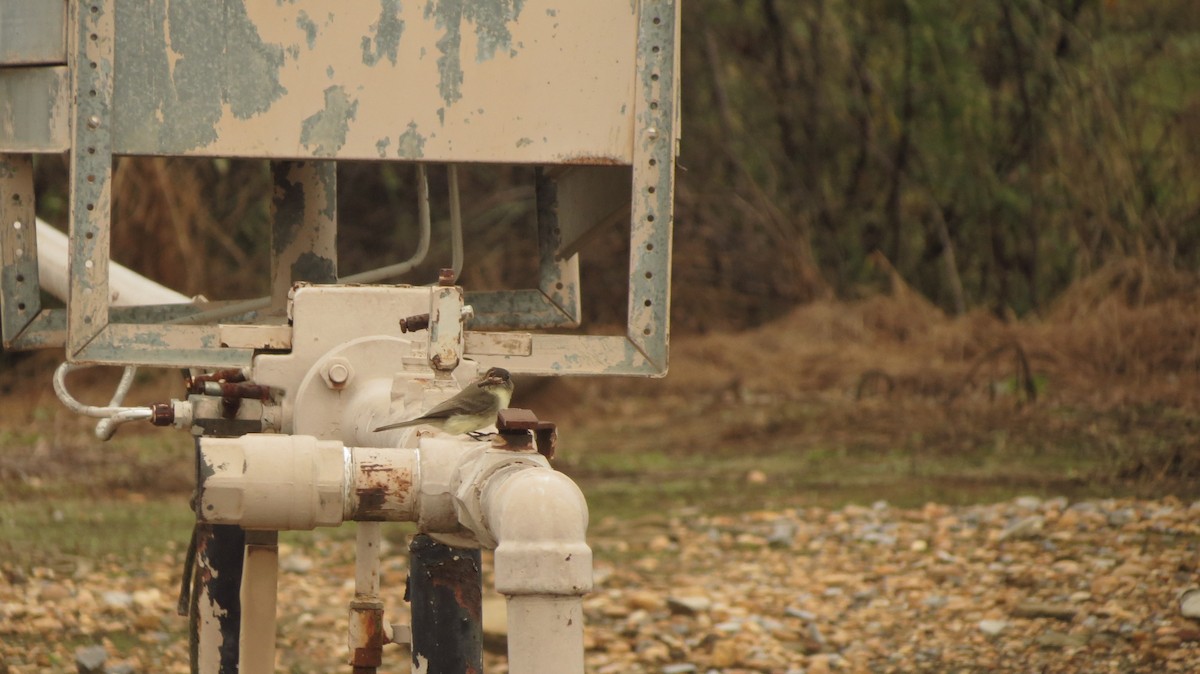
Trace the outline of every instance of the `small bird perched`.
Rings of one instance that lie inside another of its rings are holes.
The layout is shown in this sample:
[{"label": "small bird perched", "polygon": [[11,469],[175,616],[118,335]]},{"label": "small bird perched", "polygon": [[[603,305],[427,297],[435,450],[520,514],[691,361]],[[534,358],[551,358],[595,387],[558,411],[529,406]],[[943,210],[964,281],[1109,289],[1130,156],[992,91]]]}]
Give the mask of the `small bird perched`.
[{"label": "small bird perched", "polygon": [[437,405],[419,417],[403,422],[389,424],[376,428],[374,432],[419,425],[430,425],[452,435],[477,431],[494,423],[500,410],[506,408],[510,402],[514,387],[508,371],[502,368],[492,367],[481,378],[462,389],[459,393]]}]

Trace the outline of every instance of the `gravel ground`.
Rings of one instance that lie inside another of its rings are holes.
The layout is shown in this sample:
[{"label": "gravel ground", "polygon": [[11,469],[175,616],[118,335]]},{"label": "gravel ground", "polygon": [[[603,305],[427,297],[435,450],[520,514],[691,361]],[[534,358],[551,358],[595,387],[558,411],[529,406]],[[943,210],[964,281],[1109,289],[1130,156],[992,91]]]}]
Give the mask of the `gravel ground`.
[{"label": "gravel ground", "polygon": [[[601,521],[592,527],[591,541],[597,555],[595,592],[585,598],[587,661],[590,672],[728,672],[1184,672],[1200,670],[1200,599],[1181,609],[1180,595],[1200,582],[1200,505],[1173,501],[1092,501],[1069,504],[1065,499],[1022,498],[994,505],[900,509],[881,503],[832,510],[809,508],[720,517],[690,511],[634,522]],[[78,659],[105,657],[107,672],[187,672],[183,619],[173,614],[181,550],[147,556],[140,568],[70,559],[52,568],[18,569],[0,562],[0,673],[76,672]],[[343,671],[346,606],[352,593],[352,543],[325,539],[310,547],[282,550],[279,672]],[[404,556],[393,549],[382,573],[390,619],[403,620]],[[396,647],[385,654],[385,671],[407,671],[405,652]],[[488,672],[505,671],[502,656],[488,654]],[[495,619],[503,602],[487,602],[488,619]]]}]

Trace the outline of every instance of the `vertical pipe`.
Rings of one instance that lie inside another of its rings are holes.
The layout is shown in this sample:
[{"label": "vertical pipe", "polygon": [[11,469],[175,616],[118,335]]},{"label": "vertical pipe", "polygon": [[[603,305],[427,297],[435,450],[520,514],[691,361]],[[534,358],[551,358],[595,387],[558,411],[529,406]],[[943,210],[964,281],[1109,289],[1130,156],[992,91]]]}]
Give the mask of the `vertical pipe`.
[{"label": "vertical pipe", "polygon": [[357,522],[356,537],[355,596],[350,605],[349,642],[351,653],[350,663],[355,674],[374,674],[382,662],[382,649],[384,644],[383,617],[383,605],[379,595],[380,585],[380,561],[381,522]]},{"label": "vertical pipe", "polygon": [[276,632],[276,614],[278,571],[278,531],[247,531],[240,598],[242,613],[239,648],[239,674],[268,674],[274,671]]},{"label": "vertical pipe", "polygon": [[329,161],[271,161],[274,190],[271,205],[272,227],[271,286],[272,308],[278,310],[285,309],[289,291],[296,282],[337,283],[336,248],[336,164]]},{"label": "vertical pipe", "polygon": [[523,674],[553,671],[557,674],[584,674],[583,614],[581,597],[553,595],[514,595],[507,598],[507,609],[509,672]]},{"label": "vertical pipe", "polygon": [[241,614],[240,589],[245,538],[243,529],[235,525],[215,525],[199,523],[196,532],[196,566],[190,601],[189,641],[191,668],[194,674],[238,674],[239,632]]},{"label": "vertical pipe", "polygon": [[424,534],[416,535],[410,545],[410,571],[406,599],[411,603],[412,623],[412,654],[414,670],[434,674],[462,674],[482,672],[482,587],[480,550],[453,548],[437,542]]}]

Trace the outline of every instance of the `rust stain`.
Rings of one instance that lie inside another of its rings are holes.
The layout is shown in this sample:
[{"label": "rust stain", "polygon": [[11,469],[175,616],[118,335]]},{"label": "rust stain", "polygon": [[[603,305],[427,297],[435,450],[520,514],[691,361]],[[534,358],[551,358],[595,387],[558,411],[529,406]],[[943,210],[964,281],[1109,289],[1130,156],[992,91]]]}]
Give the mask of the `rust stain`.
[{"label": "rust stain", "polygon": [[630,163],[619,157],[599,155],[577,154],[571,155],[561,155],[557,157],[558,161],[565,164],[616,166],[626,166]]},{"label": "rust stain", "polygon": [[459,559],[433,565],[427,569],[431,587],[450,590],[457,605],[468,612],[474,621],[482,621],[482,591],[477,582],[479,571],[471,560],[465,557]]}]

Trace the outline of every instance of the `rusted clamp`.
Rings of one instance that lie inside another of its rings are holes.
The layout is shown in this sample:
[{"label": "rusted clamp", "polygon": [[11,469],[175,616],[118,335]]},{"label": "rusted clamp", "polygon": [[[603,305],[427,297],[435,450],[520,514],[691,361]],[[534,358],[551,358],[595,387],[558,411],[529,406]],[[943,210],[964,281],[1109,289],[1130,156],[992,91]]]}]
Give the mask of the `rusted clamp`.
[{"label": "rusted clamp", "polygon": [[539,420],[531,410],[516,408],[508,408],[500,411],[498,415],[497,426],[504,448],[516,451],[528,449],[534,444],[537,451],[548,459],[552,459],[555,453],[557,441],[556,423]]}]

